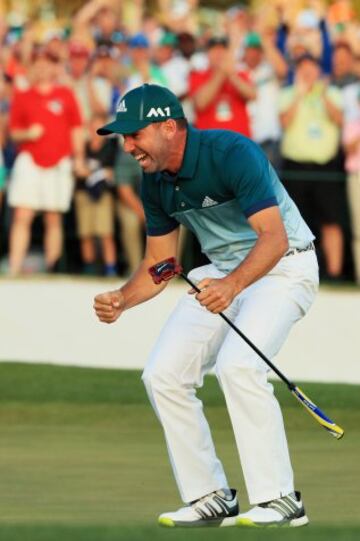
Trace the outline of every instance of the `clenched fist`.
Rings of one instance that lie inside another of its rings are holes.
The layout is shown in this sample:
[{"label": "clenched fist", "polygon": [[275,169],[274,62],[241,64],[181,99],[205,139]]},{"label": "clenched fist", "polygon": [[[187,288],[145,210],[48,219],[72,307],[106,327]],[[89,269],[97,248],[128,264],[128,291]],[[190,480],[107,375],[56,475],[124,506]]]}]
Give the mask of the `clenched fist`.
[{"label": "clenched fist", "polygon": [[[200,292],[195,295],[196,299],[209,311],[215,314],[223,311],[230,305],[237,293],[234,282],[227,277],[225,278],[217,279],[205,278],[198,283],[197,286]],[[195,294],[196,292],[193,288],[188,292],[191,294]]]},{"label": "clenched fist", "polygon": [[104,293],[103,293],[96,296],[94,300],[94,309],[96,314],[100,321],[107,323],[112,323],[116,321],[124,310],[125,306],[124,296],[120,290],[116,290]]}]

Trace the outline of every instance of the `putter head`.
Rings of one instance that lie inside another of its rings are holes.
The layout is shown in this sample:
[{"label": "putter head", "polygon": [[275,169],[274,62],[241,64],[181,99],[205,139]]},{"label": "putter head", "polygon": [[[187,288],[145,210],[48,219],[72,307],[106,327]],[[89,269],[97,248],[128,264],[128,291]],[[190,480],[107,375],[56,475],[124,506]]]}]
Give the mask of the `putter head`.
[{"label": "putter head", "polygon": [[164,281],[168,281],[177,275],[181,274],[183,269],[180,264],[178,264],[175,258],[172,257],[159,262],[148,269],[154,283],[159,284]]}]

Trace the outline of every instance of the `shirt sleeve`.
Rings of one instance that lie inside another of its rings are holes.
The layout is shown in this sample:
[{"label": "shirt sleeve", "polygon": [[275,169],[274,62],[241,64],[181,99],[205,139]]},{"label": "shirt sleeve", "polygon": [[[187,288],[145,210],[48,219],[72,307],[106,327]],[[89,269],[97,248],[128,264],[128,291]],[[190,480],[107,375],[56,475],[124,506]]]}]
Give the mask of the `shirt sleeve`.
[{"label": "shirt sleeve", "polygon": [[23,105],[23,101],[22,96],[19,92],[15,92],[15,93],[11,102],[10,111],[9,122],[9,126],[10,130],[25,129],[29,127],[29,123],[26,117],[25,109]]},{"label": "shirt sleeve", "polygon": [[230,149],[226,155],[224,173],[224,182],[232,192],[239,203],[242,210],[247,218],[260,211],[270,207],[277,206],[278,202],[275,193],[273,183],[275,174],[266,156],[256,144],[244,138],[244,142],[237,144]]},{"label": "shirt sleeve", "polygon": [[143,175],[141,186],[141,197],[144,208],[146,220],[146,228],[148,236],[159,236],[167,234],[176,229],[180,225],[177,221],[166,213],[161,206],[160,195],[160,190],[159,183],[150,175]]}]

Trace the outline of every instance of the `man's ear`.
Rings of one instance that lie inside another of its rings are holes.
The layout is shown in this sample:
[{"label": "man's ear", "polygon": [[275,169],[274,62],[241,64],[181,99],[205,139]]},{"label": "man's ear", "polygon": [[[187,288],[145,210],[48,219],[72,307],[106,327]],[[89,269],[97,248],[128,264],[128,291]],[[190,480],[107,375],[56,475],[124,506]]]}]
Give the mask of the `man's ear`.
[{"label": "man's ear", "polygon": [[169,119],[162,123],[163,133],[166,138],[166,139],[171,140],[175,135],[177,131],[177,127],[176,122],[174,119]]}]

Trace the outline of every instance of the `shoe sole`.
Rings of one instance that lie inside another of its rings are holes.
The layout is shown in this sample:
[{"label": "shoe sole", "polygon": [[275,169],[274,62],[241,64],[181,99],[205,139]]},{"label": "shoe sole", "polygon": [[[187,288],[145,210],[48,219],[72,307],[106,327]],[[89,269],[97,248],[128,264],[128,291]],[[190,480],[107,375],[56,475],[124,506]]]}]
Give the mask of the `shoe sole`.
[{"label": "shoe sole", "polygon": [[305,515],[295,519],[276,522],[267,523],[263,523],[255,522],[248,518],[238,518],[236,521],[236,525],[242,527],[257,527],[261,528],[274,527],[297,527],[306,526],[309,522],[309,518]]},{"label": "shoe sole", "polygon": [[188,522],[175,521],[169,518],[165,517],[160,517],[158,520],[158,524],[163,527],[171,528],[178,527],[188,528],[209,527],[222,527],[237,526],[237,516],[224,518],[207,520],[202,519],[198,521]]}]

